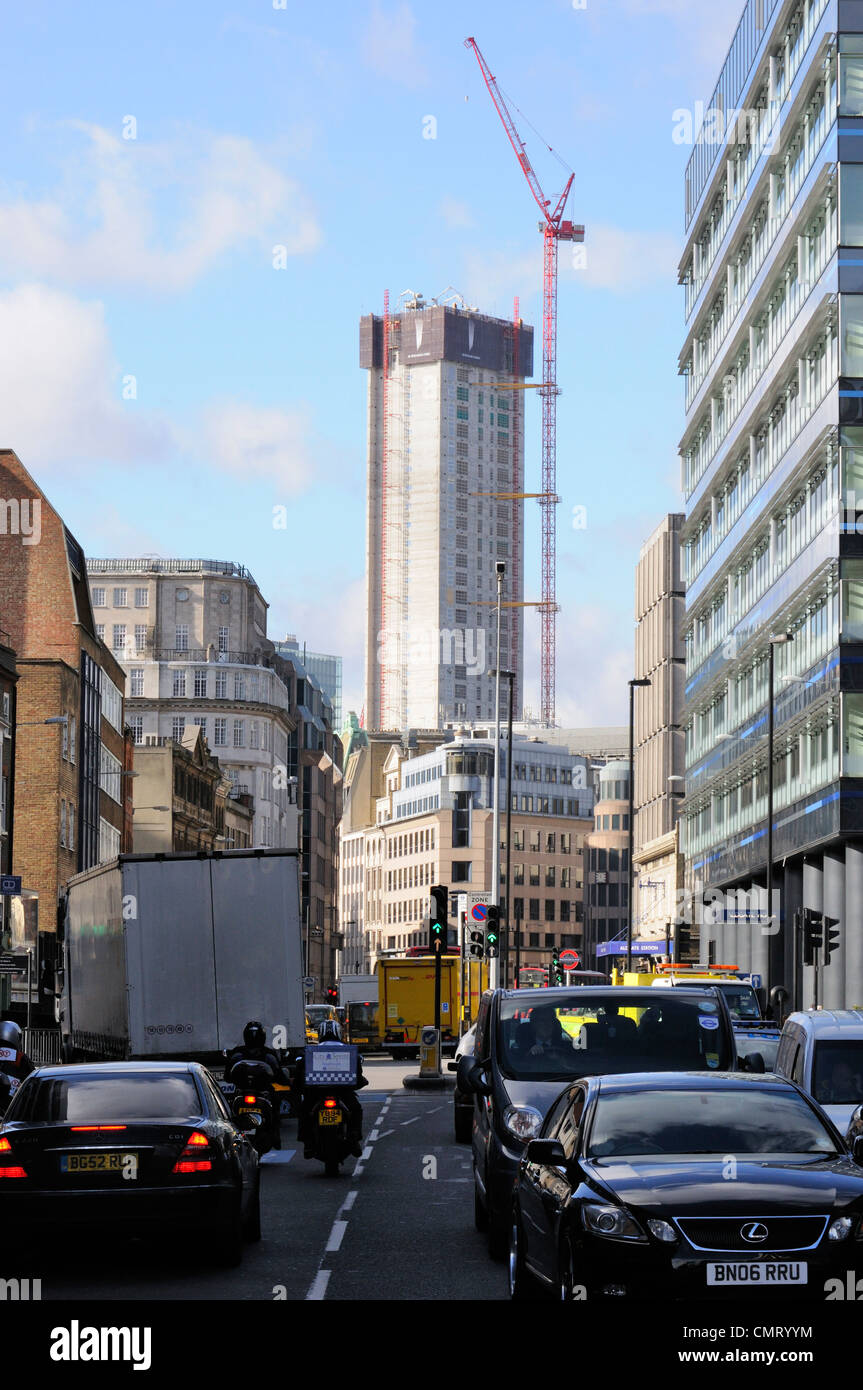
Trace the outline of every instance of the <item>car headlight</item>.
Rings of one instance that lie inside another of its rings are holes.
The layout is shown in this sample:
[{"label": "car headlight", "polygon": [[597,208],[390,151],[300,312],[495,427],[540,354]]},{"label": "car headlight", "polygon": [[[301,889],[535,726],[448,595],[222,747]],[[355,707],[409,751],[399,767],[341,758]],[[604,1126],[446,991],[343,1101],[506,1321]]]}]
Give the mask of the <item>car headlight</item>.
[{"label": "car headlight", "polygon": [[851,1233],[854,1223],[852,1218],[848,1217],[842,1217],[833,1221],[828,1228],[827,1237],[829,1241],[838,1242],[846,1239]]},{"label": "car headlight", "polygon": [[646,1243],[646,1236],[632,1216],[623,1208],[615,1206],[592,1204],[585,1204],[582,1208],[582,1219],[586,1229],[598,1235],[613,1239]]},{"label": "car headlight", "polygon": [[503,1121],[506,1128],[512,1135],[520,1141],[525,1143],[537,1135],[542,1124],[543,1118],[541,1114],[532,1107],[524,1106],[508,1106],[504,1113]]},{"label": "car headlight", "polygon": [[668,1243],[675,1243],[678,1239],[678,1235],[674,1228],[666,1221],[659,1219],[651,1219],[646,1222],[649,1231],[660,1241]]}]

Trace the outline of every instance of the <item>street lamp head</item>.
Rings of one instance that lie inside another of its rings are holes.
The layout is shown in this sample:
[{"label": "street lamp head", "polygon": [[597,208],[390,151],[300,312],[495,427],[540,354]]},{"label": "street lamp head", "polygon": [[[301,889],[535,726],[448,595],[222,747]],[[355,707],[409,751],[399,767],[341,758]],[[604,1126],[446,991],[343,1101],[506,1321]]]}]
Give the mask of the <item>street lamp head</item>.
[{"label": "street lamp head", "polygon": [[506,570],[506,566],[505,562],[501,561],[497,561],[495,567],[497,576],[501,577],[505,574]]},{"label": "street lamp head", "polygon": [[634,678],[628,681],[630,687],[646,687],[652,684],[650,678],[645,677],[643,678]]}]

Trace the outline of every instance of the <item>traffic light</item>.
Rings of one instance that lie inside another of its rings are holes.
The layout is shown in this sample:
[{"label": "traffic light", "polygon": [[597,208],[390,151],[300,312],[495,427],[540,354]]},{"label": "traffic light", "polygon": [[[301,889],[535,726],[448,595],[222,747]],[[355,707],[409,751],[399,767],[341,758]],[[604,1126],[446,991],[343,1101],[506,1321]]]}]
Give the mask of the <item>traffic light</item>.
[{"label": "traffic light", "polygon": [[[824,943],[824,920],[819,912],[807,907],[803,912],[803,960],[805,965],[813,965],[815,961],[815,951],[821,949]],[[832,921],[835,919],[826,919]]]},{"label": "traffic light", "polygon": [[338,990],[334,987],[329,987],[326,991],[326,1002],[335,1005],[338,1001]]},{"label": "traffic light", "polygon": [[467,929],[466,942],[466,953],[469,958],[481,960],[485,957],[485,933],[484,928],[478,925],[472,925]]},{"label": "traffic light", "polygon": [[559,985],[564,983],[564,972],[560,962],[560,957],[559,952],[556,947],[552,952],[550,971],[550,983],[554,985]]},{"label": "traffic light", "polygon": [[485,945],[485,954],[487,959],[494,959],[498,957],[500,941],[500,907],[494,904],[488,904],[486,912]]},{"label": "traffic light", "polygon": [[428,947],[431,954],[443,953],[447,945],[448,923],[448,888],[444,885],[435,885],[430,888],[429,913],[428,923],[429,927]]},{"label": "traffic light", "polygon": [[841,937],[841,930],[838,919],[825,916],[822,918],[823,928],[823,963],[827,966],[833,952],[839,946]]}]

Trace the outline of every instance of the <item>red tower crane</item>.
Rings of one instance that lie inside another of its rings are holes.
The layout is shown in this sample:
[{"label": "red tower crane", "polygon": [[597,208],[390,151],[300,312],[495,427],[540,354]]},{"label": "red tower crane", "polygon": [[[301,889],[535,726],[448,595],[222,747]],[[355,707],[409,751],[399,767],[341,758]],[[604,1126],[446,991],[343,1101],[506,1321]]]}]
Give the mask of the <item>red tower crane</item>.
[{"label": "red tower crane", "polygon": [[556,378],[557,360],[557,320],[558,246],[561,241],[580,242],[584,241],[584,227],[563,218],[574,177],[571,173],[555,205],[545,196],[508,107],[474,38],[467,38],[464,45],[473,51],[494,104],[543,219],[538,226],[543,235],[543,372],[540,392],[542,399],[542,491],[539,499],[542,517],[542,596],[541,713],[543,724],[553,726],[555,722],[556,647],[556,506],[559,500],[556,490],[556,424],[558,387]]}]

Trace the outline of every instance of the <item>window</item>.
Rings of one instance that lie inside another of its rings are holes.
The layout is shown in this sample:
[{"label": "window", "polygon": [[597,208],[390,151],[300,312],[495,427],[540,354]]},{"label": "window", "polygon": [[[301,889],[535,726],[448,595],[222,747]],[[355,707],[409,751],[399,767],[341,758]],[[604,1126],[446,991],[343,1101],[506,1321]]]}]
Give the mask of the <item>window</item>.
[{"label": "window", "polygon": [[208,673],[206,669],[197,668],[194,672],[194,694],[196,698],[205,698],[207,695],[207,679]]},{"label": "window", "polygon": [[146,588],[135,588],[135,606],[138,608],[145,608],[149,607],[149,590]]},{"label": "window", "polygon": [[60,818],[59,837],[60,847],[66,847],[66,803],[65,799],[61,799],[60,806]]},{"label": "window", "polygon": [[114,624],[112,630],[112,647],[115,652],[122,651],[125,646],[126,638],[126,624]]},{"label": "window", "polygon": [[143,716],[139,715],[133,715],[128,718],[127,722],[131,732],[133,743],[139,746],[143,741]]},{"label": "window", "polygon": [[855,35],[839,35],[839,109],[841,116],[863,116],[863,36]]},{"label": "window", "polygon": [[233,746],[236,748],[241,748],[245,746],[245,721],[241,719],[235,719],[233,725]]},{"label": "window", "polygon": [[127,592],[126,588],[115,587],[113,591],[113,607],[123,607],[128,606],[127,599]]},{"label": "window", "polygon": [[99,640],[104,641],[105,639],[105,623],[97,623],[95,626],[96,635]]},{"label": "window", "polygon": [[200,728],[203,736],[207,737],[207,721],[205,716],[195,716],[193,720],[194,726]]},{"label": "window", "polygon": [[229,649],[228,643],[229,641],[229,630],[227,626],[220,626],[218,630],[218,649],[219,653],[227,653]]},{"label": "window", "polygon": [[245,700],[245,676],[241,673],[235,673],[234,678],[234,700]]},{"label": "window", "polygon": [[174,669],[173,674],[172,693],[174,697],[185,697],[186,691],[186,673],[184,669]]},{"label": "window", "polygon": [[184,734],[185,726],[185,719],[183,715],[173,717],[172,722],[172,733],[171,737],[174,742],[181,742]]},{"label": "window", "polygon": [[133,668],[130,672],[130,697],[142,697],[144,694],[144,672],[142,668]]},{"label": "window", "polygon": [[545,916],[544,920],[547,922],[553,922],[556,920],[555,915],[555,900],[545,900]]},{"label": "window", "polygon": [[75,765],[76,759],[77,735],[77,724],[76,717],[73,715],[70,720],[70,733],[69,756],[71,763]]},{"label": "window", "polygon": [[524,863],[518,863],[513,865],[513,869],[514,883],[517,885],[524,885]]},{"label": "window", "polygon": [[227,720],[223,718],[216,718],[214,722],[214,746],[227,746]]},{"label": "window", "polygon": [[188,651],[189,635],[189,629],[187,624],[177,624],[175,630],[175,651]]},{"label": "window", "polygon": [[137,652],[139,653],[145,650],[147,645],[147,628],[146,624],[136,624],[134,627],[135,647]]},{"label": "window", "polygon": [[258,749],[260,745],[259,732],[259,726],[257,721],[251,721],[249,729],[249,748]]},{"label": "window", "polygon": [[454,883],[464,883],[471,882],[472,869],[472,865],[471,861],[453,861],[452,868],[451,881]]},{"label": "window", "polygon": [[532,921],[539,921],[540,917],[540,900],[531,898],[529,901],[529,919]]},{"label": "window", "polygon": [[227,694],[227,673],[223,671],[217,671],[215,677],[215,698],[226,698]]},{"label": "window", "polygon": [[75,809],[73,803],[67,802],[67,848],[71,850],[75,849]]},{"label": "window", "polygon": [[68,721],[61,725],[61,756],[63,760],[68,760],[69,744],[69,728]]},{"label": "window", "polygon": [[92,603],[94,607],[102,607],[106,606],[106,590],[102,587],[98,587],[92,589]]}]

